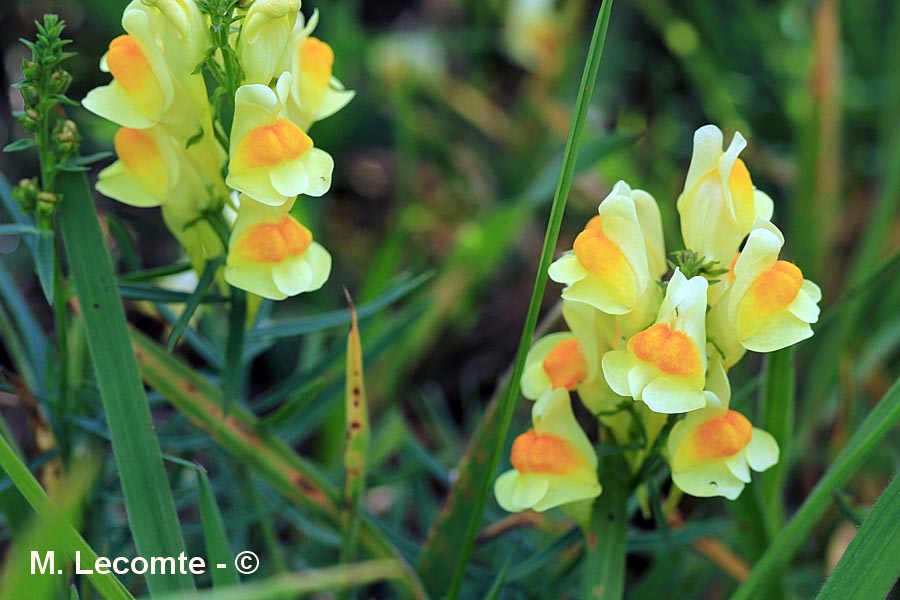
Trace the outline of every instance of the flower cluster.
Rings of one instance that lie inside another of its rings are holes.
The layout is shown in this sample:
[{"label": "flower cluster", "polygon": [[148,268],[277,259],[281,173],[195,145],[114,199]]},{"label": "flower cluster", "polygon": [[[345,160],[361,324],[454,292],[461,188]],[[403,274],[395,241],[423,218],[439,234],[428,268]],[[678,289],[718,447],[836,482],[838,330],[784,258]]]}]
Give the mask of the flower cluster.
[{"label": "flower cluster", "polygon": [[121,22],[126,33],[112,40],[100,66],[113,76],[110,84],[90,91],[82,103],[88,110],[121,126],[113,140],[118,160],[100,173],[96,189],[107,196],[137,207],[161,207],[165,223],[185,249],[195,269],[201,269],[206,261],[227,251],[224,278],[229,284],[266,298],[279,299],[320,288],[330,275],[331,256],[290,213],[298,196],[321,196],[330,189],[334,160],[315,145],[308,132],[312,124],[337,112],[354,97],[332,75],[334,54],[330,46],[312,35],[317,22],[317,13],[307,22],[299,12],[300,0],[153,0],[133,0],[126,8]]},{"label": "flower cluster", "polygon": [[[534,428],[516,438],[512,447],[512,469],[499,477],[494,488],[497,500],[506,510],[542,510],[594,498],[602,491],[596,471],[597,456],[573,414],[569,394],[574,391],[608,433],[604,440],[622,446],[633,469],[656,451],[668,461],[675,486],[690,495],[737,498],[753,471],[763,471],[778,462],[779,450],[773,436],[753,426],[743,414],[729,408],[730,388],[727,371],[748,351],[772,352],[812,336],[810,325],[818,320],[820,291],[793,263],[778,259],[784,237],[772,223],[773,201],[755,187],[739,154],[747,143],[738,132],[724,152],[722,131],[710,124],[695,132],[693,154],[683,191],[677,202],[686,250],[674,253],[675,262],[667,263],[659,208],[651,195],[619,181],[566,253],[550,266],[549,278],[565,286],[562,292],[563,316],[569,330],[539,338],[528,354],[521,384],[523,396],[536,401],[532,413]],[[674,273],[664,280],[671,263]]]}]

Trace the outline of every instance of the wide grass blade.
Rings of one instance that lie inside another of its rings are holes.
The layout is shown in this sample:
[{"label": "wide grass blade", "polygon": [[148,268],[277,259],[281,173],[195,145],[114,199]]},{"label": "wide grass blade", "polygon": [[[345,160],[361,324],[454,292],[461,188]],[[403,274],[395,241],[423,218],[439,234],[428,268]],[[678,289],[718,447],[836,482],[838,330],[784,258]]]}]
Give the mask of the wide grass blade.
[{"label": "wide grass blade", "polygon": [[[97,558],[96,554],[73,526],[65,519],[60,517],[60,510],[51,500],[26,466],[19,458],[4,438],[0,435],[0,465],[40,518],[55,526],[59,542],[63,545],[70,558],[74,558],[76,550],[81,553],[82,564],[94,564]],[[86,576],[105,600],[133,600],[133,597],[119,580],[113,574],[103,574],[96,572]],[[22,596],[4,596],[9,598]]]},{"label": "wide grass blade", "polygon": [[[276,576],[254,584],[245,584],[238,588],[222,588],[199,593],[193,596],[197,600],[281,600],[298,596],[370,584],[378,581],[400,579],[404,576],[404,568],[398,561],[386,560],[380,560],[316,569],[311,569],[301,572]],[[157,600],[183,600],[184,596],[175,594],[157,598]]]},{"label": "wide grass blade", "polygon": [[886,598],[900,576],[900,501],[900,477],[895,475],[891,483],[879,499],[859,529],[817,597],[818,600],[844,600],[848,598]]},{"label": "wide grass blade", "polygon": [[344,539],[341,555],[344,562],[352,559],[355,553],[360,517],[360,507],[366,484],[367,455],[369,451],[370,434],[367,400],[365,390],[362,349],[355,307],[348,293],[347,298],[350,305],[351,325],[347,343],[345,407],[346,421],[346,445],[344,458],[345,474],[344,503],[344,521],[343,525]]},{"label": "wide grass blade", "polygon": [[[117,292],[115,275],[94,208],[92,196],[84,173],[59,173],[58,183],[66,196],[59,209],[59,221],[81,309],[89,350],[105,412],[131,529],[138,556],[177,556],[184,551],[184,544],[172,494],[164,470],[161,453],[135,358],[132,352],[123,307]],[[151,593],[194,589],[193,579],[187,574],[154,575],[147,573],[146,582]]]},{"label": "wide grass blade", "polygon": [[[252,469],[276,490],[317,517],[323,519],[337,529],[341,525],[340,491],[310,463],[301,457],[267,428],[253,415],[239,405],[233,406],[227,416],[223,413],[220,390],[188,366],[170,354],[161,346],[140,333],[132,330],[132,339],[144,380],[197,426],[205,431],[224,449]],[[365,519],[360,528],[360,544],[370,553],[379,557],[398,556],[397,551],[369,519]],[[420,598],[426,596],[413,570],[404,563],[406,574],[401,580],[405,595]]]},{"label": "wide grass blade", "polygon": [[796,377],[794,365],[794,348],[786,348],[766,355],[765,364],[761,421],[761,427],[773,435],[778,443],[781,457],[780,461],[761,475],[758,485],[762,485],[762,514],[766,520],[767,534],[771,540],[784,525],[784,489],[787,473],[791,463],[791,442],[794,430],[795,393]]},{"label": "wide grass blade", "polygon": [[462,534],[438,540],[435,535],[443,535],[444,531],[432,530],[431,541],[451,550],[438,561],[429,553],[422,556],[421,571],[431,593],[436,596],[446,595],[453,600],[458,596],[468,561],[492,487],[494,473],[500,460],[513,415],[526,356],[531,344],[547,282],[547,271],[553,258],[566,204],[573,179],[587,115],[596,80],[610,16],[612,1],[606,0],[599,10],[581,82],[564,154],[562,169],[559,176],[527,314],[516,356],[513,372],[498,406],[498,417],[491,430],[493,441],[486,456],[478,457],[479,475],[475,481],[469,480],[464,484],[473,487],[463,491],[465,498],[452,496],[451,501],[466,512],[460,523]]},{"label": "wide grass blade", "polygon": [[732,596],[732,600],[745,600],[758,597],[761,587],[779,575],[801,547],[823,513],[831,504],[831,496],[863,461],[882,438],[900,419],[900,381],[897,381],[872,411],[852,437],[793,517],[781,531],[751,571],[748,577]]}]

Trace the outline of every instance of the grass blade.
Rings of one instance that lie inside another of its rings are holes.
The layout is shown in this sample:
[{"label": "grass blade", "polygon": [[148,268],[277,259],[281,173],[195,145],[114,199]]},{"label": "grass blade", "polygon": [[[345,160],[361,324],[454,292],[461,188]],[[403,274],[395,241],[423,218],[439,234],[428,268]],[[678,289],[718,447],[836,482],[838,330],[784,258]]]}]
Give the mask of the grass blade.
[{"label": "grass blade", "polygon": [[[517,353],[512,375],[506,385],[505,392],[498,406],[498,418],[494,425],[494,439],[485,461],[480,461],[480,475],[475,484],[475,489],[467,490],[468,501],[459,503],[467,513],[464,521],[462,538],[452,536],[459,542],[449,545],[453,550],[447,562],[434,560],[428,555],[423,555],[422,570],[423,580],[428,582],[430,592],[437,597],[446,593],[452,600],[458,596],[466,567],[490,492],[494,473],[499,462],[513,415],[526,356],[532,341],[547,280],[547,271],[553,258],[566,204],[573,179],[587,115],[597,76],[610,16],[612,0],[605,0],[600,8],[593,33],[564,154],[563,163],[557,184],[531,298]],[[433,529],[431,537],[432,542],[437,539]],[[442,539],[439,544],[448,544],[448,540]],[[451,496],[451,502],[459,499]]]},{"label": "grass blade", "polygon": [[362,349],[355,307],[348,293],[347,297],[351,314],[351,325],[347,343],[346,385],[345,402],[347,437],[344,461],[345,470],[344,511],[344,542],[341,554],[342,562],[350,561],[354,556],[360,519],[360,507],[366,484],[366,459],[369,449],[370,433],[368,411],[364,380]]},{"label": "grass blade", "polygon": [[224,366],[221,375],[223,412],[227,415],[233,403],[240,395],[243,382],[243,357],[246,334],[247,306],[247,296],[246,291],[230,286],[231,301],[228,321],[229,327],[224,359]]},{"label": "grass blade", "polygon": [[171,353],[174,349],[193,316],[200,305],[201,301],[207,290],[212,283],[220,266],[224,263],[224,256],[219,256],[207,262],[194,291],[190,295],[187,300],[184,308],[173,328],[167,341],[167,348]]},{"label": "grass blade", "polygon": [[[21,462],[5,439],[0,435],[0,465],[41,519],[54,524],[61,543],[73,559],[76,551],[81,552],[82,564],[94,564],[97,558],[96,554],[71,524],[60,516],[60,511],[46,494],[25,464]],[[111,574],[102,574],[95,571],[93,574],[87,576],[91,583],[105,600],[133,600],[133,597],[119,580]]]},{"label": "grass blade", "polygon": [[784,525],[784,487],[791,460],[790,456],[794,427],[795,393],[796,376],[793,362],[794,348],[786,348],[766,355],[761,422],[761,427],[773,435],[778,443],[782,459],[775,465],[762,474],[758,483],[762,488],[762,514],[766,521],[767,534],[771,540]]},{"label": "grass blade", "polygon": [[[77,294],[80,302],[89,350],[105,412],[136,550],[140,556],[177,556],[185,550],[172,494],[164,470],[160,449],[134,355],[131,350],[123,307],[116,291],[116,280],[94,207],[85,174],[62,172],[58,180],[66,200],[60,204],[59,221]],[[187,574],[155,575],[147,573],[146,582],[151,593],[194,589],[193,579]]]},{"label": "grass blade", "polygon": [[817,600],[843,600],[847,598],[886,598],[900,576],[900,485],[900,477],[895,475],[891,483],[879,499],[861,526],[832,573],[817,596]]},{"label": "grass blade", "polygon": [[[199,477],[199,507],[208,562],[211,568],[211,576],[214,587],[225,587],[239,584],[240,580],[237,571],[231,568],[233,557],[232,552],[229,546],[224,523],[208,476],[204,468],[198,469]],[[216,564],[227,563],[227,567],[223,569],[215,568]]]},{"label": "grass blade", "polygon": [[326,379],[323,377],[318,377],[303,386],[293,394],[276,410],[271,414],[262,419],[263,424],[270,426],[280,425],[289,422],[294,416],[298,414],[310,404],[320,397],[326,386]]},{"label": "grass blade", "polygon": [[852,437],[793,517],[781,531],[751,571],[748,577],[734,593],[731,600],[745,600],[758,597],[757,593],[762,586],[780,574],[805,541],[823,513],[831,504],[831,495],[838,489],[881,439],[900,419],[900,381],[897,381],[872,411]]}]

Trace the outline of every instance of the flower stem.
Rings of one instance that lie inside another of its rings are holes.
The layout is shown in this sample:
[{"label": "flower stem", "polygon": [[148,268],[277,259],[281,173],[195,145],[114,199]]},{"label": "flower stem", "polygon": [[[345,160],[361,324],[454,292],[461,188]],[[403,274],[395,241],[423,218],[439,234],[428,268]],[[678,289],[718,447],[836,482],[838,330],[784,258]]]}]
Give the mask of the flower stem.
[{"label": "flower stem", "polygon": [[447,597],[452,600],[459,595],[465,570],[492,486],[493,478],[504,447],[518,397],[519,384],[524,370],[525,360],[533,338],[547,281],[547,272],[553,258],[582,140],[586,119],[597,78],[598,70],[609,22],[612,0],[606,0],[599,9],[579,89],[575,110],[565,148],[562,167],[556,189],[530,301],[517,352],[512,375],[507,384],[498,406],[495,441],[484,465],[483,475],[473,493],[472,508],[456,564],[447,566],[453,573]]},{"label": "flower stem", "polygon": [[622,598],[624,590],[627,522],[626,509],[630,491],[628,466],[622,454],[612,454],[602,457],[600,468],[603,485],[603,492],[595,502],[586,541],[586,551],[583,563],[581,599],[592,599],[614,600]]}]

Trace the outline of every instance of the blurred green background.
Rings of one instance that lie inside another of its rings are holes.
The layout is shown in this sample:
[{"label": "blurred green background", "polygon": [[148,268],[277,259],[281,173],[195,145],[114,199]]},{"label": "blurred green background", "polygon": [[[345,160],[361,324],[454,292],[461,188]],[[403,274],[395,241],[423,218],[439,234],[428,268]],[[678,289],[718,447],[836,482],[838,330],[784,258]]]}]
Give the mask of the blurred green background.
[{"label": "blurred green background", "polygon": [[[501,375],[513,361],[597,2],[553,2],[543,18],[521,25],[526,4],[495,0],[305,1],[302,12],[321,11],[317,34],[336,50],[335,75],[358,95],[346,109],[313,127],[310,135],[335,158],[334,186],[325,198],[304,200],[300,210],[336,261],[324,290],[263,309],[263,320],[304,316],[343,307],[342,285],[361,303],[395,294],[412,275],[431,274],[398,304],[365,321],[363,329],[374,441],[367,507],[380,518],[402,550],[414,559],[446,495],[456,465]],[[892,0],[675,1],[621,0],[615,4],[576,182],[558,248],[565,250],[617,179],[651,192],[661,205],[669,251],[681,248],[675,205],[691,155],[693,131],[708,122],[750,140],[744,156],[755,184],[775,199],[775,222],[787,236],[784,254],[824,289],[823,316],[814,338],[799,345],[794,442],[783,458],[789,464],[788,511],[800,503],[858,423],[898,375],[900,328],[900,218],[900,4]],[[340,538],[314,524],[152,396],[164,452],[204,463],[210,471],[234,548],[262,547],[264,571],[334,563]],[[259,346],[244,403],[263,416],[316,374],[325,374],[325,391],[278,430],[287,441],[340,474],[343,439],[341,357],[346,332],[332,328]],[[505,573],[504,598],[567,597],[577,586],[578,541],[558,514],[510,522],[492,500],[486,519],[501,528],[478,544],[463,597],[483,597],[501,571]],[[23,135],[11,114],[22,102],[9,85],[21,77],[22,37],[33,36],[33,20],[52,10],[65,19],[78,56],[66,63],[75,80],[69,95],[76,100],[108,79],[96,66],[110,39],[120,34],[121,0],[58,1],[6,0],[0,8],[3,96],[0,100],[0,142],[7,143]],[[733,588],[735,579],[690,542],[665,540],[638,516],[629,566],[629,598],[722,598]],[[853,480],[803,551],[788,579],[789,592],[808,598],[847,539],[847,525],[864,514],[900,463],[896,433]],[[109,220],[110,245],[121,272],[173,263],[181,252],[156,210],[131,208],[97,196],[98,207]],[[60,448],[39,448],[27,412],[3,386],[1,411],[34,461],[104,434],[96,388],[81,364],[84,380],[77,412],[62,416],[48,410]],[[751,564],[758,552],[737,503],[685,498],[680,513]],[[94,548],[131,554],[109,460],[87,516]],[[14,236],[0,237],[1,264],[46,323],[50,318],[27,254]],[[200,543],[191,470],[169,465],[189,547]],[[734,405],[754,417],[762,362],[750,355],[733,371]],[[110,149],[114,126],[80,109],[70,110],[84,137],[83,154]],[[37,172],[36,156],[0,154],[0,168],[10,183]],[[155,337],[168,325],[146,302],[129,304],[129,318]],[[222,347],[222,322],[206,314],[197,327],[213,347]],[[178,351],[202,372],[211,366],[201,347],[188,344]],[[548,312],[560,290],[551,284],[545,301]],[[523,402],[514,431],[525,428],[527,408]],[[0,365],[12,366],[2,347]]]}]

